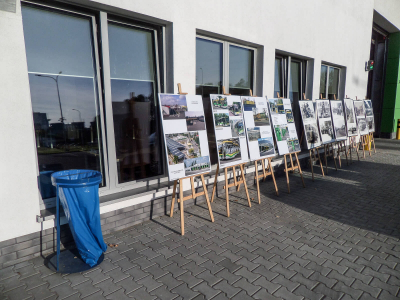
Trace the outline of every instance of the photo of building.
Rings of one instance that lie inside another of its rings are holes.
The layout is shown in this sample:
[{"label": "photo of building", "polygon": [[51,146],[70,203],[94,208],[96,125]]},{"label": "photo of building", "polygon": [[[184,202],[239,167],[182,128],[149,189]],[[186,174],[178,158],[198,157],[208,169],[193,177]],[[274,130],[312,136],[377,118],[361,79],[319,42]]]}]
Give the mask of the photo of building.
[{"label": "photo of building", "polygon": [[229,113],[214,113],[214,117],[215,123],[216,128],[228,127],[230,126],[229,119]]},{"label": "photo of building", "polygon": [[231,138],[233,139],[218,140],[217,143],[219,158],[221,165],[235,161],[240,160],[241,158],[241,154],[240,143],[239,138]]},{"label": "photo of building", "polygon": [[244,123],[242,119],[231,119],[230,121],[231,131],[232,137],[237,137],[244,136]]},{"label": "photo of building", "polygon": [[256,127],[252,128],[247,128],[247,132],[249,141],[252,142],[250,141],[255,141],[261,138],[260,129],[259,127]]},{"label": "photo of building", "polygon": [[272,115],[277,114],[284,114],[285,112],[284,108],[283,101],[282,99],[269,99],[270,111]]},{"label": "photo of building", "polygon": [[326,121],[320,122],[320,126],[321,136],[322,141],[325,141],[334,140],[334,133],[333,129],[332,122],[333,121],[330,120]]},{"label": "photo of building", "polygon": [[345,106],[346,112],[347,124],[351,123],[355,123],[354,110],[352,103],[352,101],[346,101],[345,99]]},{"label": "photo of building", "polygon": [[274,125],[274,128],[276,136],[277,141],[283,141],[289,138],[289,134],[288,127],[284,125]]},{"label": "photo of building", "polygon": [[338,116],[344,116],[343,105],[341,101],[330,101],[331,106],[332,114]]},{"label": "photo of building", "polygon": [[268,110],[267,108],[259,108],[255,107],[252,109],[253,113],[254,122],[255,126],[270,126],[270,119],[269,115]]},{"label": "photo of building", "polygon": [[195,158],[201,156],[200,142],[199,141],[198,132],[186,132],[188,133],[172,134],[167,134],[166,137],[167,146],[168,154],[168,162],[170,166],[176,164],[181,163],[186,159]]},{"label": "photo of building", "polygon": [[228,109],[228,102],[226,97],[220,96],[216,96],[216,97],[212,99],[212,103],[214,111],[216,109]]},{"label": "photo of building", "polygon": [[264,156],[273,155],[275,152],[273,141],[273,138],[271,137],[267,138],[259,138],[258,140],[258,144],[260,155],[260,156]]},{"label": "photo of building", "polygon": [[354,101],[354,110],[356,117],[365,117],[365,109],[364,102],[362,101]]},{"label": "photo of building", "polygon": [[343,120],[336,119],[334,122],[334,126],[335,134],[336,139],[341,138],[347,137],[346,130],[346,126]]},{"label": "photo of building", "polygon": [[205,130],[205,122],[203,112],[187,111],[186,110],[185,115],[187,129],[188,131],[192,131]]},{"label": "photo of building", "polygon": [[161,95],[162,110],[162,114],[164,119],[185,119],[185,112],[187,111],[187,107],[186,98],[184,95]]},{"label": "photo of building", "polygon": [[241,103],[242,102],[233,102],[233,104],[229,106],[228,105],[229,112],[229,116],[242,116]]},{"label": "photo of building", "polygon": [[204,157],[199,157],[188,159],[187,159],[183,161],[185,170],[185,176],[190,176],[194,174],[198,174],[200,172],[205,171],[203,172],[209,171],[211,170],[210,159],[209,161],[209,156],[202,156]]},{"label": "photo of building", "polygon": [[285,109],[285,111],[287,123],[294,123],[294,121],[293,114],[291,109]]},{"label": "photo of building", "polygon": [[317,104],[318,118],[329,118],[331,115],[329,103],[329,101],[317,101]]}]

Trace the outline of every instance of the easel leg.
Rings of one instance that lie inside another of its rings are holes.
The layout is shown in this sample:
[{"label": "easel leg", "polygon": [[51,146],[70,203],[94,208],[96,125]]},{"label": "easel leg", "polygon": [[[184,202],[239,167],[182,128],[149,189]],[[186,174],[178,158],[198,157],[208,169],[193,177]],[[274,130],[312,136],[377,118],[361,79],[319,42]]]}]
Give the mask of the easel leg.
[{"label": "easel leg", "polygon": [[174,181],[173,190],[172,197],[171,206],[170,213],[170,217],[173,217],[174,207],[175,202],[176,198],[176,194],[177,180]]},{"label": "easel leg", "polygon": [[240,183],[238,186],[237,181],[237,176],[235,166],[232,167],[233,171],[234,183],[236,187],[236,190],[239,191],[240,189]]},{"label": "easel leg", "polygon": [[337,165],[335,157],[334,152],[333,144],[330,144],[332,157],[334,161],[336,172],[337,170]]},{"label": "easel leg", "polygon": [[375,143],[373,135],[373,133],[371,133],[371,138],[372,138],[371,142],[373,143],[374,147],[374,153],[376,153]]},{"label": "easel leg", "polygon": [[[324,154],[325,166],[326,174],[328,174],[327,159],[327,150],[326,152],[327,145],[324,145]],[[329,147],[328,150],[329,152]]]},{"label": "easel leg", "polygon": [[260,198],[259,182],[258,173],[258,164],[256,159],[255,161],[255,171],[256,183],[257,187],[258,201],[259,205],[261,203]]},{"label": "easel leg", "polygon": [[179,182],[180,200],[178,200],[180,203],[180,207],[181,225],[181,233],[183,236],[185,232],[184,227],[184,215],[183,192],[183,188],[182,179],[180,179]]},{"label": "easel leg", "polygon": [[211,206],[208,195],[208,193],[204,178],[203,174],[201,174],[201,178],[204,192],[206,200],[210,215],[211,221],[214,222],[214,219]]},{"label": "easel leg", "polygon": [[194,179],[194,177],[190,177],[191,184],[192,196],[194,201],[195,201],[195,197],[194,199],[195,194]]},{"label": "easel leg", "polygon": [[323,177],[324,175],[323,166],[321,161],[319,152],[319,148],[317,148],[317,151],[316,149],[318,158],[319,161],[322,174]]},{"label": "easel leg", "polygon": [[216,188],[218,176],[219,168],[218,164],[217,167],[215,177],[212,191],[212,195],[211,202],[213,202]]},{"label": "easel leg", "polygon": [[284,156],[285,170],[287,182],[288,192],[290,195],[290,191],[289,178],[288,171],[287,162],[286,157],[287,159],[286,153]]},{"label": "easel leg", "polygon": [[240,165],[241,170],[242,178],[244,186],[248,201],[249,207],[251,207],[251,203],[248,190],[245,176],[244,171],[243,164]]},{"label": "easel leg", "polygon": [[301,178],[304,189],[305,187],[304,179],[303,177],[301,167],[299,162],[297,153],[295,153],[296,163],[297,161],[298,168]]},{"label": "easel leg", "polygon": [[273,167],[272,166],[272,162],[271,158],[268,158],[269,167],[269,171],[270,170],[273,181],[275,188],[277,196],[279,196],[279,194],[276,182],[274,175]]},{"label": "easel leg", "polygon": [[230,217],[229,202],[229,193],[228,189],[229,191],[228,184],[228,175],[227,168],[223,169],[225,170],[225,187],[226,201],[227,217]]},{"label": "easel leg", "polygon": [[309,150],[310,162],[311,169],[312,173],[312,181],[314,181],[314,175],[313,168],[313,164],[312,151],[314,150]]},{"label": "easel leg", "polygon": [[371,140],[371,136],[369,133],[368,138],[368,142],[369,156],[371,156],[371,145],[372,147],[371,143],[372,144]]},{"label": "easel leg", "polygon": [[267,174],[266,176],[266,171],[264,161],[264,159],[261,160],[263,172],[263,183],[265,181]]},{"label": "easel leg", "polygon": [[346,161],[347,167],[349,165],[348,158],[347,154],[346,141],[343,141],[345,155],[346,157]]},{"label": "easel leg", "polygon": [[339,164],[339,168],[341,168],[341,164],[340,149],[340,143],[337,143],[337,156]]},{"label": "easel leg", "polygon": [[362,137],[362,141],[363,155],[364,160],[365,158],[365,144],[366,146],[365,141],[365,136]]}]

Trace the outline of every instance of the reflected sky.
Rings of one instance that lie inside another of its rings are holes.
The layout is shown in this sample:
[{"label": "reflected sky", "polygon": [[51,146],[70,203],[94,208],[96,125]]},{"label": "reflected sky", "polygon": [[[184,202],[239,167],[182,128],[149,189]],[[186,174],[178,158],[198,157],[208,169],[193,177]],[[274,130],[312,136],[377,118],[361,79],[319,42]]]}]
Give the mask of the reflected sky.
[{"label": "reflected sky", "polygon": [[[66,76],[59,76],[58,80],[62,110],[65,124],[69,124],[73,122],[85,122],[85,127],[90,127],[90,122],[93,122],[98,111],[95,98],[94,89],[94,82],[93,78],[72,77]],[[29,77],[33,112],[47,113],[47,119],[50,119],[49,123],[59,123],[61,116],[60,107],[58,99],[56,82],[51,78],[35,76],[36,75],[30,72]]]},{"label": "reflected sky", "polygon": [[219,86],[222,81],[222,51],[223,47],[222,43],[207,40],[199,38],[196,38],[196,85],[203,85],[201,84]]},{"label": "reflected sky", "polygon": [[232,87],[250,88],[251,83],[252,67],[252,55],[253,51],[248,49],[230,45],[229,50],[229,86]]}]

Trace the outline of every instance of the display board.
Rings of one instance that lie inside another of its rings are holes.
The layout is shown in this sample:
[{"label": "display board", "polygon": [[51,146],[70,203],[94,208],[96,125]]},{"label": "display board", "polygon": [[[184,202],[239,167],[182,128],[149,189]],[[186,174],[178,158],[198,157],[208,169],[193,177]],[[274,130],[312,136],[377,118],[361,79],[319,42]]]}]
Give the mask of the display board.
[{"label": "display board", "polygon": [[316,102],[317,112],[317,118],[320,132],[321,138],[323,144],[331,143],[335,141],[335,136],[332,122],[332,118],[330,104],[329,100],[323,99],[319,99],[314,102]]},{"label": "display board", "polygon": [[370,100],[364,100],[364,103],[366,115],[366,121],[369,132],[375,132],[374,113],[373,115],[372,101]]},{"label": "display board", "polygon": [[366,112],[364,102],[363,100],[355,100],[353,101],[354,105],[354,110],[360,135],[365,135],[369,133],[369,132],[366,121]]},{"label": "display board", "polygon": [[345,120],[344,115],[344,109],[343,104],[341,100],[330,100],[331,111],[332,115],[333,126],[336,140],[338,141],[347,139],[347,132]]},{"label": "display board", "polygon": [[275,149],[272,130],[267,98],[261,97],[242,97],[242,103],[250,101],[254,102],[255,106],[248,110],[246,103],[246,108],[243,112],[244,119],[250,159],[252,161],[267,158],[275,155]]},{"label": "display board", "polygon": [[321,140],[315,115],[313,101],[309,100],[303,100],[298,102],[299,104],[303,123],[304,137],[307,143],[307,149],[312,149],[321,145]]},{"label": "display board", "polygon": [[271,119],[276,140],[279,154],[282,155],[301,151],[297,133],[294,121],[290,99],[275,98],[273,99],[269,99],[269,104]]},{"label": "display board", "polygon": [[347,133],[349,137],[358,135],[357,125],[356,118],[354,111],[354,107],[353,100],[351,99],[344,99],[345,112],[347,129]]},{"label": "display board", "polygon": [[[212,113],[213,117],[218,156],[219,167],[223,168],[247,162],[249,161],[243,117],[242,108],[242,100],[240,96],[232,96],[212,94],[210,96],[212,108]],[[243,103],[247,103],[245,99]]]},{"label": "display board", "polygon": [[202,97],[195,95],[159,94],[159,101],[161,109],[163,131],[167,158],[169,179],[174,180],[204,173],[210,172],[211,168],[208,143],[205,120]]}]

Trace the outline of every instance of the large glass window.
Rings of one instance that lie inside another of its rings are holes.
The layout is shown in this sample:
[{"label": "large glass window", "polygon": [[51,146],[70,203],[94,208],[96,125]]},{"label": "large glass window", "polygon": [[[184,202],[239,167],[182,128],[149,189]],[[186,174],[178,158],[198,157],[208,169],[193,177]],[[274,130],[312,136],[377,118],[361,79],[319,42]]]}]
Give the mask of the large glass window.
[{"label": "large glass window", "polygon": [[274,97],[278,97],[278,93],[280,97],[284,95],[283,88],[284,84],[283,83],[283,58],[275,58],[275,66],[274,85]]},{"label": "large glass window", "polygon": [[322,98],[324,98],[332,100],[336,98],[339,98],[339,79],[340,69],[335,67],[325,65],[321,65],[320,89],[320,94],[322,94]]},{"label": "large glass window", "polygon": [[[51,184],[50,177],[53,172],[68,169],[89,169],[101,171],[104,175],[104,168],[102,142],[102,124],[96,75],[96,63],[94,56],[92,25],[92,18],[79,15],[40,9],[32,6],[22,5],[22,11],[24,32],[34,124],[38,160],[40,189],[43,199],[55,197],[55,190]],[[106,183],[103,175],[102,187]]]},{"label": "large glass window", "polygon": [[157,86],[154,38],[154,31],[109,22],[108,30],[110,66],[111,92],[113,116],[118,183],[128,182],[161,175],[163,171],[161,155],[162,151],[161,147],[158,104],[157,106]]},{"label": "large glass window", "polygon": [[233,95],[250,95],[250,89],[252,89],[253,67],[253,57],[254,51],[249,49],[244,48],[232,45],[229,45],[229,92]]}]

